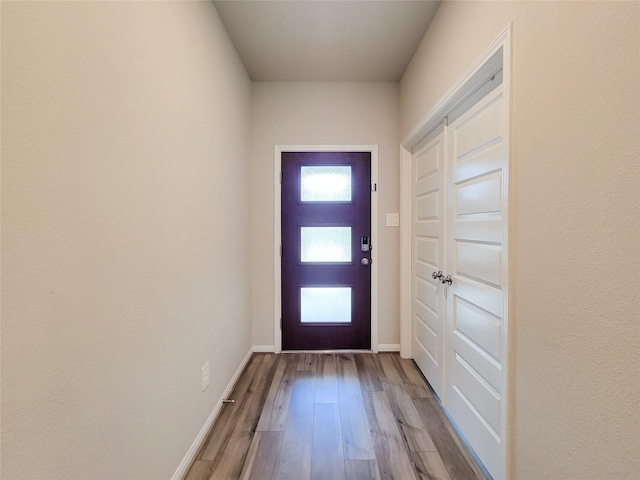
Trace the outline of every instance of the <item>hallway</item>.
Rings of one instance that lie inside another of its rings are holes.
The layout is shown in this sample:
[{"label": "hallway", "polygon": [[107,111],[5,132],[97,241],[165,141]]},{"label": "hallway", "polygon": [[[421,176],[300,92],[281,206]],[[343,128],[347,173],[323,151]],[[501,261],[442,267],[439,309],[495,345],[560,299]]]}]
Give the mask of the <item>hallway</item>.
[{"label": "hallway", "polygon": [[[1,59],[1,380],[1,479],[183,480],[187,478],[265,478],[475,478],[474,467],[461,451],[438,404],[411,364],[395,354],[282,355],[281,152],[319,149],[349,151],[356,147],[377,151],[377,176],[371,178],[372,259],[371,352],[399,352],[424,365],[412,342],[412,303],[418,280],[411,277],[412,259],[442,257],[446,268],[424,270],[423,300],[438,293],[443,330],[422,328],[421,344],[442,346],[441,369],[443,382],[425,374],[452,416],[472,404],[495,434],[494,480],[640,479],[640,115],[640,1],[588,2],[476,1],[381,1],[37,1],[0,1]],[[469,82],[501,78],[478,73],[493,45],[505,38],[501,72],[510,111],[501,116],[506,168],[490,167],[499,137],[479,127],[473,136],[444,111],[460,107],[450,96]],[[445,131],[440,164],[413,171],[413,148]],[[421,222],[442,223],[440,241],[416,238],[411,211],[422,201]],[[484,216],[499,240],[462,236]],[[412,175],[425,184],[443,176],[440,200],[429,187],[411,196]],[[483,460],[488,457],[486,436],[465,434]],[[392,50],[410,31],[416,36],[403,55]],[[450,169],[455,137],[461,140],[456,170]],[[478,274],[480,260],[494,262],[491,275]],[[493,187],[491,196],[478,195],[482,177]],[[452,374],[456,355],[470,367]],[[237,383],[234,406],[221,405]],[[468,400],[473,388],[485,396],[478,402]],[[483,306],[462,293],[492,300]],[[244,52],[269,46],[271,54]]]},{"label": "hallway", "polygon": [[342,353],[338,354],[293,353],[289,354],[254,354],[229,397],[236,402],[224,407],[187,476],[187,480],[224,479],[332,479],[485,479],[473,461],[462,447],[429,388],[411,360],[402,359],[397,353]]}]

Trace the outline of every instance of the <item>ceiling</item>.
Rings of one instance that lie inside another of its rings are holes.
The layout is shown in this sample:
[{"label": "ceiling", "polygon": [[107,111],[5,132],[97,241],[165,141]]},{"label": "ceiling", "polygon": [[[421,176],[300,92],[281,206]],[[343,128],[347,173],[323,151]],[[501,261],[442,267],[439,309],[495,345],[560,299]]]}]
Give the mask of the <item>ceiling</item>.
[{"label": "ceiling", "polygon": [[325,0],[321,1],[309,0],[276,1],[272,0],[225,0],[213,2],[229,35],[253,81],[399,81],[426,31],[440,3],[434,0],[407,1],[401,0]]}]

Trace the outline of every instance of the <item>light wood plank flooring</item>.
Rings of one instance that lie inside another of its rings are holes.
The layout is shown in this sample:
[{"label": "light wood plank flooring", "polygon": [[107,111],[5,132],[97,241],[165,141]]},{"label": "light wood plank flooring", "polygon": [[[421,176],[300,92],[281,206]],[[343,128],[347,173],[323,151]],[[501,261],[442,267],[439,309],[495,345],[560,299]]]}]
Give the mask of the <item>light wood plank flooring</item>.
[{"label": "light wood plank flooring", "polygon": [[384,479],[407,480],[417,479],[468,480],[485,478],[460,442],[425,381],[412,361],[403,359],[394,353],[368,354],[287,353],[282,355],[254,354],[230,396],[236,403],[224,407],[187,475],[186,480],[254,479],[259,480],[361,480]]}]

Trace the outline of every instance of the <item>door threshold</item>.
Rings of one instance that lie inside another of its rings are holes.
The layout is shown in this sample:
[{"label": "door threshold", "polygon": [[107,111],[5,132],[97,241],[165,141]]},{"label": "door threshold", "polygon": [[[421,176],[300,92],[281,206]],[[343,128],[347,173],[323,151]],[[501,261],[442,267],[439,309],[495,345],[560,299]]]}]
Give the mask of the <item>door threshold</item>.
[{"label": "door threshold", "polygon": [[330,354],[341,353],[372,353],[372,349],[335,349],[333,350],[282,350],[280,353],[286,354],[305,353]]}]

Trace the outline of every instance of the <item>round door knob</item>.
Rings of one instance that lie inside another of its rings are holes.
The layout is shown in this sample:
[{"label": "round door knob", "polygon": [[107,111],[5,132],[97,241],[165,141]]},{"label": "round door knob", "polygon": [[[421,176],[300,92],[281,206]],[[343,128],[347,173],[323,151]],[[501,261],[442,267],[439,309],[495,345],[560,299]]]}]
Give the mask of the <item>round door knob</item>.
[{"label": "round door knob", "polygon": [[361,263],[364,266],[370,265],[368,264],[370,263],[368,258],[362,258]]}]

